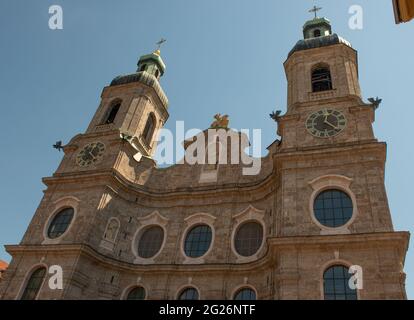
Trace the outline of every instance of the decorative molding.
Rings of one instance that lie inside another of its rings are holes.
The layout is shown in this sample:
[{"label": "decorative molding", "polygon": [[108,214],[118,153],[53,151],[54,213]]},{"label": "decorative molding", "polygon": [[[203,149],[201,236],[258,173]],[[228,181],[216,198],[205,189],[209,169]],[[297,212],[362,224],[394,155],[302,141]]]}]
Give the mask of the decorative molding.
[{"label": "decorative molding", "polygon": [[[113,251],[115,247],[116,243],[116,240],[120,230],[121,224],[119,219],[115,217],[111,217],[108,221],[104,231],[104,234],[102,235],[102,239],[99,246],[110,251]],[[113,239],[110,239],[106,237],[107,231],[108,233],[108,228],[113,220],[117,222],[117,228],[113,237]]]}]

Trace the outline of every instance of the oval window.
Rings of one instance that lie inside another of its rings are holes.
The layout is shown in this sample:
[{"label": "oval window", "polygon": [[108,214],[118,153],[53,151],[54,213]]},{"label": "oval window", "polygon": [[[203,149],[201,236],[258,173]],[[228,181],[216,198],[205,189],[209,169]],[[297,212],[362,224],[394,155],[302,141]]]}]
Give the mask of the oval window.
[{"label": "oval window", "polygon": [[193,258],[197,258],[201,257],[206,254],[210,247],[212,239],[212,232],[211,228],[207,225],[198,225],[190,230],[187,235],[185,240],[184,247],[184,251],[187,256]]},{"label": "oval window", "polygon": [[257,253],[261,246],[263,241],[263,228],[261,224],[257,222],[247,222],[242,225],[237,231],[235,237],[235,248],[238,254],[244,257],[248,257],[252,256]]},{"label": "oval window", "polygon": [[153,257],[159,252],[164,241],[164,229],[159,226],[153,226],[148,228],[143,232],[138,244],[138,255],[143,258],[147,259]]},{"label": "oval window", "polygon": [[57,213],[54,217],[52,221],[49,226],[47,234],[49,238],[54,239],[59,237],[66,232],[66,231],[71,223],[72,220],[74,215],[74,209],[72,208],[65,208]]}]

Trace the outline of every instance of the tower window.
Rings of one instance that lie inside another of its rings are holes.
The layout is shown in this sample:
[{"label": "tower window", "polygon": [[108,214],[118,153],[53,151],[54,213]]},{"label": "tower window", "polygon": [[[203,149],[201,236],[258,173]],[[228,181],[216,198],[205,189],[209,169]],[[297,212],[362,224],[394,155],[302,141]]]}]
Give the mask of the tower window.
[{"label": "tower window", "polygon": [[160,73],[158,69],[157,69],[155,72],[155,76],[158,80]]},{"label": "tower window", "polygon": [[155,124],[156,120],[155,115],[152,113],[150,113],[143,132],[143,137],[148,144],[150,144],[152,139],[155,128]]},{"label": "tower window", "polygon": [[59,237],[66,232],[73,218],[74,214],[74,209],[72,208],[65,208],[56,214],[49,226],[47,235],[50,239],[54,239]]},{"label": "tower window", "polygon": [[314,29],[314,35],[315,39],[316,37],[320,37],[321,36],[321,32],[320,29],[316,29],[315,31]]},{"label": "tower window", "polygon": [[349,281],[352,275],[348,272],[348,268],[344,266],[340,265],[336,265],[331,267],[326,270],[323,276],[324,286],[324,300],[357,300],[357,292],[355,289],[351,289],[349,285]]},{"label": "tower window", "polygon": [[260,248],[262,244],[263,240],[263,228],[261,224],[255,221],[251,221],[244,224],[237,230],[234,241],[234,245],[237,253],[244,257],[249,257],[254,255]]},{"label": "tower window", "polygon": [[318,195],[315,200],[314,205],[314,210],[315,218],[323,225],[327,227],[333,228],[337,228],[343,226],[351,219],[353,212],[353,204],[351,199],[347,194],[342,191],[338,190],[326,190]]},{"label": "tower window", "polygon": [[186,288],[188,289],[184,289],[180,294],[178,298],[178,300],[199,300],[199,296],[198,291],[194,288]]},{"label": "tower window", "polygon": [[21,297],[21,300],[35,300],[42,285],[46,273],[46,269],[45,267],[41,267],[32,272],[32,273],[28,281],[27,282],[25,289]]},{"label": "tower window", "polygon": [[121,104],[121,102],[116,102],[118,103],[113,104],[109,110],[106,117],[105,118],[103,123],[106,124],[110,124],[114,123],[116,116],[120,108]]},{"label": "tower window", "polygon": [[142,72],[146,70],[146,64],[145,64],[141,66],[140,71]]},{"label": "tower window", "polygon": [[256,300],[256,295],[255,291],[250,288],[243,288],[239,290],[238,290],[234,297],[234,300],[242,300],[246,301],[251,300]]},{"label": "tower window", "polygon": [[318,67],[312,71],[312,91],[315,92],[319,92],[323,91],[332,90],[332,83],[331,74],[329,68],[325,67]]},{"label": "tower window", "polygon": [[142,287],[134,287],[128,294],[126,300],[145,300],[146,294],[145,289]]}]

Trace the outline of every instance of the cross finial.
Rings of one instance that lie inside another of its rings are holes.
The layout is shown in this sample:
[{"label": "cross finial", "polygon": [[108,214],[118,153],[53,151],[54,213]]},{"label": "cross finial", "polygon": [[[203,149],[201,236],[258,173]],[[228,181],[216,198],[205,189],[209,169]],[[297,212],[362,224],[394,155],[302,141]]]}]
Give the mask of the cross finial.
[{"label": "cross finial", "polygon": [[156,43],[157,47],[157,50],[160,50],[162,44],[166,42],[167,40],[163,38],[161,38],[161,40]]},{"label": "cross finial", "polygon": [[310,10],[309,11],[310,13],[314,13],[315,17],[316,20],[317,17],[317,12],[323,9],[321,8],[323,7],[317,7],[316,5]]}]

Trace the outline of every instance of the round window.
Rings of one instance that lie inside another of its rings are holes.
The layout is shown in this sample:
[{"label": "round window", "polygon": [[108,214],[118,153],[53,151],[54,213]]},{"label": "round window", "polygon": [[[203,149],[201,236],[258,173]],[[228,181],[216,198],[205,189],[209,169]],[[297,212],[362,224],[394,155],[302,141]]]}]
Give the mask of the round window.
[{"label": "round window", "polygon": [[52,221],[49,226],[47,234],[49,238],[54,239],[59,237],[64,233],[65,233],[71,222],[73,218],[74,214],[74,209],[72,208],[65,208],[57,213],[54,217]]},{"label": "round window", "polygon": [[206,254],[210,247],[212,240],[212,232],[211,228],[207,225],[198,225],[190,230],[187,235],[185,240],[184,247],[184,251],[187,256],[193,258],[197,258],[201,257]]},{"label": "round window", "polygon": [[320,193],[316,198],[314,202],[314,214],[316,219],[324,226],[332,228],[337,228],[342,226],[346,224],[352,218],[353,210],[353,206],[351,198],[345,192],[338,190],[327,190]]},{"label": "round window", "polygon": [[244,257],[249,257],[254,255],[260,248],[262,244],[263,240],[263,228],[261,224],[257,222],[247,222],[242,225],[237,231],[235,237],[235,248],[238,254]]},{"label": "round window", "polygon": [[143,232],[138,244],[138,255],[142,258],[148,259],[154,257],[160,250],[164,240],[164,229],[159,226],[153,226],[148,228]]}]

